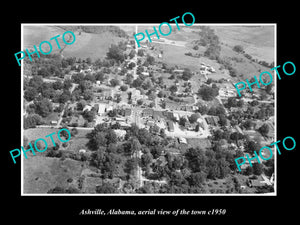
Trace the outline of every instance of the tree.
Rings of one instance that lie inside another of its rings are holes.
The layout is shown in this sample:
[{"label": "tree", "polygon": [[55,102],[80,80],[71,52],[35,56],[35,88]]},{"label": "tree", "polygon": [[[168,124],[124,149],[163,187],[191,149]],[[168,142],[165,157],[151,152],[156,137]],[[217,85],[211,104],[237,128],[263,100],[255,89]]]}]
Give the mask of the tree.
[{"label": "tree", "polygon": [[270,94],[272,93],[273,87],[274,86],[272,82],[271,84],[267,85],[265,90],[266,90],[267,93]]},{"label": "tree", "polygon": [[51,112],[52,114],[53,109],[52,104],[48,99],[44,98],[43,99],[38,101],[34,101],[35,112],[41,116],[43,117],[47,117]]},{"label": "tree", "polygon": [[182,75],[182,79],[186,81],[190,79],[191,79],[191,78],[193,75],[191,71],[189,70],[191,69],[185,68]]},{"label": "tree", "polygon": [[227,120],[225,116],[223,115],[219,115],[219,124],[222,126],[226,126],[227,124]]},{"label": "tree", "polygon": [[239,53],[244,51],[243,46],[239,45],[235,45],[233,48],[233,50]]},{"label": "tree", "polygon": [[153,86],[153,85],[150,79],[148,79],[144,82],[143,82],[142,86],[144,90],[147,90],[152,88]]},{"label": "tree", "polygon": [[163,147],[159,145],[157,146],[153,146],[150,151],[151,151],[151,153],[154,159],[156,159],[161,156],[161,155],[163,151]]},{"label": "tree", "polygon": [[173,86],[170,86],[169,90],[170,90],[172,94],[173,94],[178,91],[178,89],[176,85],[171,85]]},{"label": "tree", "polygon": [[124,82],[129,85],[131,85],[133,81],[134,78],[132,74],[127,73],[125,77],[125,81]]},{"label": "tree", "polygon": [[153,65],[155,61],[155,58],[153,56],[147,55],[146,61],[151,65]]},{"label": "tree", "polygon": [[117,171],[117,164],[121,163],[120,162],[120,157],[117,155],[113,153],[106,153],[101,165],[100,168],[104,178],[109,178],[111,179],[116,175]]},{"label": "tree", "polygon": [[52,84],[52,86],[55,90],[59,90],[63,89],[64,86],[62,82],[58,80]]},{"label": "tree", "polygon": [[38,95],[38,92],[36,88],[32,87],[27,87],[24,93],[24,97],[27,101],[31,101],[35,99]]},{"label": "tree", "polygon": [[207,101],[211,101],[212,100],[217,96],[219,92],[218,88],[212,88],[208,86],[204,85],[199,89],[198,94],[199,95],[201,96],[203,100]]},{"label": "tree", "polygon": [[122,85],[121,87],[120,85],[120,90],[124,92],[127,91],[128,87],[127,85]]},{"label": "tree", "polygon": [[138,49],[137,55],[141,57],[144,56],[144,50],[142,49]]},{"label": "tree", "polygon": [[253,128],[255,124],[251,119],[247,119],[249,120],[246,120],[243,124],[244,127],[248,130],[252,128],[252,126]]},{"label": "tree", "polygon": [[149,153],[145,154],[144,153],[141,157],[141,165],[142,167],[146,167],[152,162],[153,158],[151,154]]},{"label": "tree", "polygon": [[63,104],[67,102],[67,101],[71,99],[71,95],[70,91],[66,90],[64,90],[64,92],[60,95],[58,97],[58,102]]},{"label": "tree", "polygon": [[247,141],[247,142],[245,146],[245,151],[252,154],[255,150],[257,153],[258,153],[261,147],[261,146],[260,144],[256,142],[251,140],[252,141]]},{"label": "tree", "polygon": [[260,133],[264,136],[268,136],[267,135],[269,132],[269,126],[266,124],[264,124],[258,129]]},{"label": "tree", "polygon": [[135,158],[130,158],[126,161],[125,166],[125,170],[128,174],[132,174],[137,168],[138,164],[138,160]]},{"label": "tree", "polygon": [[189,178],[188,180],[190,185],[193,186],[201,186],[203,183],[204,185],[204,183],[206,179],[206,174],[203,172],[195,172],[197,173],[192,173]]},{"label": "tree", "polygon": [[85,75],[84,80],[87,80],[92,82],[93,84],[96,80],[96,79],[95,75],[94,75],[90,73],[89,73]]},{"label": "tree", "polygon": [[137,102],[138,105],[142,105],[143,104],[143,100],[142,99],[138,99]]},{"label": "tree", "polygon": [[262,164],[258,163],[254,163],[253,166],[253,174],[257,175],[261,175],[263,171],[263,167]]},{"label": "tree", "polygon": [[135,55],[135,50],[132,49],[129,54],[128,56],[129,56],[131,60]]},{"label": "tree", "polygon": [[105,137],[107,141],[107,145],[111,144],[112,143],[116,143],[117,141],[117,136],[115,132],[113,131],[115,130],[109,129],[108,129],[106,133]]},{"label": "tree", "polygon": [[190,123],[195,123],[200,117],[201,116],[197,113],[192,114],[189,118],[188,118]]},{"label": "tree", "polygon": [[95,112],[91,110],[92,111],[85,110],[83,114],[83,116],[88,122],[92,122],[94,120],[95,116]]},{"label": "tree", "polygon": [[139,78],[141,77],[137,77],[134,81],[133,79],[132,86],[136,88],[137,88],[141,86],[143,82],[144,81]]},{"label": "tree", "polygon": [[253,167],[249,166],[245,169],[245,170],[244,174],[249,176],[249,175],[253,174]]},{"label": "tree", "polygon": [[96,80],[101,81],[99,82],[103,82],[105,79],[105,74],[102,72],[97,72],[95,75]]},{"label": "tree", "polygon": [[82,109],[86,106],[87,102],[84,100],[79,100],[81,101],[77,102],[77,110],[84,110]]},{"label": "tree", "polygon": [[188,162],[188,166],[194,173],[197,172],[205,171],[206,167],[205,164],[206,166],[207,159],[205,155],[203,150],[199,148],[189,148],[185,154],[185,156]]},{"label": "tree", "polygon": [[29,86],[34,88],[39,91],[41,91],[41,88],[43,84],[43,80],[42,76],[34,76],[31,80],[30,78],[29,85]]},{"label": "tree", "polygon": [[[60,148],[60,144],[56,142],[55,141],[55,146],[52,147],[52,149],[56,151],[57,150]],[[64,130],[63,129],[63,131],[64,131]]]},{"label": "tree", "polygon": [[185,126],[185,125],[187,121],[187,119],[183,117],[180,117],[179,121],[179,125],[184,126]]},{"label": "tree", "polygon": [[86,59],[86,63],[89,65],[93,64],[92,63],[92,59],[89,57],[87,58]]},{"label": "tree", "polygon": [[110,82],[111,86],[114,87],[120,84],[120,81],[117,79],[111,79]]},{"label": "tree", "polygon": [[69,90],[72,86],[72,80],[70,79],[65,79],[63,83],[63,89]]},{"label": "tree", "polygon": [[130,62],[128,65],[128,69],[133,69],[136,65],[134,62]]},{"label": "tree", "polygon": [[130,145],[130,150],[131,154],[133,154],[141,150],[142,146],[139,140],[135,137],[133,138],[129,141]]},{"label": "tree", "polygon": [[24,118],[24,129],[33,128],[37,125],[39,125],[43,123],[42,119],[39,115],[35,114],[31,115],[28,115],[28,116]]},{"label": "tree", "polygon": [[71,136],[76,136],[78,133],[78,129],[74,127],[74,128],[71,129]]},{"label": "tree", "polygon": [[108,51],[106,55],[108,59],[112,59],[118,62],[122,62],[121,63],[125,60],[124,54],[123,56],[123,51],[119,48],[120,47],[114,44],[112,44]]},{"label": "tree", "polygon": [[236,141],[237,144],[238,140],[243,139],[244,136],[240,133],[238,132],[233,132],[232,134],[231,132],[230,138],[231,140]]}]

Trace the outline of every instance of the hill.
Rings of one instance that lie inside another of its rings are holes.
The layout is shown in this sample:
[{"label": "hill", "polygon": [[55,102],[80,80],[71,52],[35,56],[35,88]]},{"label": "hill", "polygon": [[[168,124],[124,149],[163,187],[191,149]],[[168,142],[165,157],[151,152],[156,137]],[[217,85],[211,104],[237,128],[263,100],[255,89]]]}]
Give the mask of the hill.
[{"label": "hill", "polygon": [[246,53],[250,54],[253,58],[257,58],[258,60],[262,60],[271,63],[274,59],[274,50],[275,44],[274,25],[268,26],[211,26],[215,31],[221,42],[228,47],[232,48],[236,45],[242,45]]},{"label": "hill", "polygon": [[82,31],[83,32],[97,34],[101,34],[105,32],[108,32],[114,35],[115,36],[122,38],[127,38],[128,36],[128,34],[118,26],[103,26],[97,25],[99,26],[58,26],[61,28],[68,31],[78,32]]},{"label": "hill", "polygon": [[[65,45],[60,36],[57,40],[58,40],[63,51],[60,51],[56,45],[54,40],[50,41],[53,47],[52,53],[61,54],[66,57],[72,57],[85,58],[89,57],[93,59],[101,58],[101,59],[105,57],[107,51],[111,44],[115,44],[119,42],[127,39],[128,35],[125,31],[116,26],[86,26],[88,27],[80,26],[60,26],[38,25],[23,25],[23,49],[31,49],[34,45],[38,46],[42,41],[49,41],[53,37],[59,34],[61,35],[67,30],[71,30],[75,33],[76,41],[71,45]],[[126,27],[127,32],[132,34],[135,29],[133,26]]]}]

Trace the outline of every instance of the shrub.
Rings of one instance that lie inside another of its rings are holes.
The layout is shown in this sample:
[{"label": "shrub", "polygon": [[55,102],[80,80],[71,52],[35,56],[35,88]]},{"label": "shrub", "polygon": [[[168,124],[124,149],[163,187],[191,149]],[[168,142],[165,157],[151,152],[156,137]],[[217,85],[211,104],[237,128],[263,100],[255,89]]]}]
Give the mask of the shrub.
[{"label": "shrub", "polygon": [[233,50],[239,53],[244,51],[243,47],[240,45],[235,45],[233,48]]}]

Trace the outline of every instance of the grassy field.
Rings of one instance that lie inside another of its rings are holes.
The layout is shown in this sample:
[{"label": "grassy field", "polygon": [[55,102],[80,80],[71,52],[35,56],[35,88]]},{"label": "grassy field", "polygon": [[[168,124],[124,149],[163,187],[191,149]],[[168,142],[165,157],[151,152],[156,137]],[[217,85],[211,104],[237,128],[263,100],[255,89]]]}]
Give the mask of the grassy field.
[{"label": "grassy field", "polygon": [[[59,186],[65,188],[72,186],[77,187],[77,181],[80,176],[82,171],[85,167],[84,163],[77,161],[69,159],[63,160],[63,161],[57,158],[52,158],[36,156],[24,160],[23,174],[24,184],[23,189],[25,194],[36,193],[45,193],[54,187]],[[66,181],[70,178],[74,180],[71,182]]]},{"label": "grassy field", "polygon": [[[50,137],[45,138],[45,136],[50,134],[54,132],[56,133],[60,130],[59,129],[53,128],[33,128],[29,129],[25,129],[23,134],[28,140],[28,142],[33,141],[34,141],[39,138],[44,138],[46,141],[47,139],[48,147],[52,147],[53,145],[51,140]],[[61,143],[58,138],[57,135],[53,135],[53,138],[55,142]],[[38,142],[41,143],[43,147],[44,146],[42,141]]]},{"label": "grassy field", "polygon": [[236,45],[243,45],[245,52],[260,60],[263,60],[270,63],[270,62],[274,61],[274,49],[275,43],[274,26],[211,26],[219,37],[220,41],[226,44],[231,48]]},{"label": "grassy field", "polygon": [[[47,141],[48,145],[48,148],[53,146],[52,142],[50,138],[50,137],[45,138],[45,136],[50,134],[54,132],[57,133],[52,136],[55,142],[60,144],[61,146],[62,142],[58,139],[57,135],[56,135],[59,130],[60,129],[52,128],[34,128],[30,129],[24,130],[24,135],[28,140],[28,142],[33,141],[34,141],[39,138],[43,138]],[[71,138],[70,142],[69,140],[70,145],[68,146],[66,150],[74,151],[76,152],[83,148],[84,149],[86,149],[86,146],[85,146],[88,141],[87,137],[86,139],[86,134],[91,132],[91,130],[78,130],[78,133],[75,138]],[[40,141],[41,144],[44,148],[44,145],[42,141]]]},{"label": "grassy field", "polygon": [[78,130],[78,133],[74,139],[71,139],[70,144],[67,149],[68,150],[77,152],[81,149],[86,149],[86,144],[88,141],[87,137],[86,139],[86,134],[91,132],[91,130]]},{"label": "grassy field", "polygon": [[106,53],[111,45],[111,44],[115,44],[122,40],[126,40],[121,38],[113,36],[111,33],[106,32],[101,34],[81,33],[81,35],[77,37],[78,39],[74,44],[69,46],[63,51],[63,55],[67,57],[71,56],[81,58],[85,58],[89,57],[93,59],[93,60],[98,58],[103,59],[106,55]]},{"label": "grassy field", "polygon": [[[105,57],[107,51],[111,44],[117,43],[121,40],[126,40],[123,38],[119,38],[108,32],[105,32],[100,34],[96,34],[81,32],[81,35],[78,31],[74,31],[76,39],[72,45],[67,45],[62,54],[66,57],[76,57],[85,58],[89,57],[93,59],[101,58],[101,59]],[[65,46],[64,42],[62,41],[62,34],[66,31],[61,28],[54,26],[24,26],[23,28],[24,48],[33,48],[33,45],[39,46],[42,41],[50,41],[53,48],[52,53],[59,53],[59,50],[54,40],[49,39],[57,35],[61,35],[58,39],[61,48],[64,48]],[[47,51],[46,49],[47,45],[43,45],[43,50]],[[133,29],[129,27],[128,29]]]},{"label": "grassy field", "polygon": [[[275,61],[274,54],[274,26],[209,26],[214,29],[220,40],[221,46],[221,51],[220,56],[223,58],[228,59],[237,72],[238,77],[234,78],[230,77],[227,70],[220,70],[221,65],[215,60],[211,60],[205,57],[196,58],[184,55],[189,52],[193,54],[198,53],[202,56],[207,48],[200,46],[198,50],[194,50],[192,42],[195,40],[199,40],[199,35],[195,29],[195,33],[188,29],[182,29],[178,32],[176,28],[172,29],[175,31],[165,38],[167,39],[177,41],[188,41],[184,46],[177,46],[166,44],[162,44],[152,43],[163,51],[162,61],[172,66],[177,66],[181,68],[189,68],[195,71],[199,71],[201,61],[202,62],[211,65],[216,71],[216,73],[209,74],[208,77],[217,80],[224,78],[229,78],[234,82],[239,80],[250,79],[255,75],[259,75],[263,71],[269,70],[270,69],[248,59],[242,54],[240,54],[232,50],[233,46],[238,45],[242,45],[246,53],[250,54],[253,58],[265,61],[269,63]],[[150,29],[150,27],[143,26],[138,28],[139,32],[144,32],[146,28]],[[195,78],[192,83],[200,83]]]}]

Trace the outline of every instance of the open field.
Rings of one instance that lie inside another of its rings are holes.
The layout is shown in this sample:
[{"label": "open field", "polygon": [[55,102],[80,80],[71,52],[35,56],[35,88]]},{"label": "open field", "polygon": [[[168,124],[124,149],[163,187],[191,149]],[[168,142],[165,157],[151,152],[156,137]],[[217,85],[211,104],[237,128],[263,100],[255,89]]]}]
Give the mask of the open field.
[{"label": "open field", "polygon": [[[211,60],[205,57],[196,58],[184,55],[189,52],[193,54],[197,53],[203,55],[206,49],[206,48],[200,45],[198,50],[194,50],[192,42],[200,39],[199,35],[195,29],[193,33],[188,29],[182,29],[177,32],[177,28],[172,26],[173,30],[171,34],[166,37],[161,37],[161,40],[165,39],[165,42],[174,41],[174,45],[154,42],[156,43],[150,43],[163,51],[162,61],[172,66],[177,66],[183,68],[189,68],[195,71],[199,71],[201,61],[202,62],[211,65],[217,72],[208,75],[213,79],[218,80],[222,78],[228,79],[229,78],[234,81],[238,81],[240,75],[242,80],[249,79],[255,75],[259,75],[263,71],[269,70],[270,69],[248,59],[242,54],[239,54],[231,49],[236,45],[242,45],[246,53],[251,55],[254,59],[266,61],[266,62],[270,63],[275,61],[274,54],[275,49],[274,36],[274,26],[210,26],[210,28],[214,29],[220,40],[221,46],[221,51],[220,56],[223,58],[228,59],[237,72],[238,77],[234,78],[230,77],[227,70],[219,70],[222,65],[215,60]],[[151,30],[154,28],[143,26],[138,28],[138,32],[145,32],[145,28]],[[153,41],[157,41],[156,36],[152,36]],[[176,46],[181,43],[186,43],[182,46]],[[144,41],[148,39],[145,37]]]},{"label": "open field", "polygon": [[109,47],[112,45],[110,44],[115,44],[124,39],[117,37],[116,37],[110,33],[106,32],[101,34],[97,34],[85,33],[82,32],[80,36],[76,37],[78,38],[73,45],[68,46],[63,52],[63,55],[67,57],[76,57],[85,58],[89,57],[94,60],[98,58],[102,59],[105,57]]},{"label": "open field", "polygon": [[86,130],[78,129],[78,133],[75,137],[75,138],[70,140],[70,144],[66,150],[68,150],[72,151],[77,152],[81,149],[86,149],[86,145],[88,141],[88,138],[86,138],[86,134],[90,133],[92,131],[90,130]]},{"label": "open field", "polygon": [[[23,134],[28,140],[28,142],[33,141],[37,140],[35,139],[43,138],[47,141],[48,145],[48,148],[53,146],[52,142],[50,138],[50,137],[45,138],[45,136],[50,134],[54,132],[57,134],[57,132],[60,130],[56,128],[32,128],[30,129],[26,129]],[[58,138],[57,135],[54,135],[52,136],[55,142],[60,143],[61,143]],[[43,147],[44,145],[44,144],[41,140],[40,142]]]},{"label": "open field", "polygon": [[[24,25],[23,28],[23,32],[24,48],[33,48],[33,44],[34,45],[38,46],[42,41],[48,41],[53,37],[59,35],[61,35],[66,31],[61,28],[53,26],[47,26],[39,25],[41,26],[31,25]],[[60,45],[64,45],[63,40],[62,42],[61,36],[56,40],[58,40]],[[53,51],[58,49],[56,44],[54,40],[52,40],[53,44],[54,44],[53,49]]]},{"label": "open field", "polygon": [[[83,32],[79,35],[79,31],[75,31],[76,41],[71,45],[67,45],[62,54],[66,57],[76,57],[85,58],[89,57],[93,59],[101,58],[101,59],[105,57],[107,51],[111,44],[117,43],[121,40],[125,40],[124,38],[120,38],[115,36],[109,32],[105,32],[100,34],[87,33]],[[42,41],[50,41],[53,48],[51,53],[59,53],[59,50],[54,40],[49,39],[57,35],[61,35],[58,39],[57,38],[62,49],[66,46],[62,40],[62,35],[65,31],[65,30],[59,27],[53,26],[24,26],[23,28],[24,36],[24,48],[33,48],[33,45],[39,46]],[[46,51],[47,44],[43,45],[43,50]],[[130,26],[128,29],[132,29]]]},{"label": "open field", "polygon": [[270,62],[274,61],[274,48],[275,44],[274,25],[268,26],[211,26],[219,37],[221,42],[225,43],[231,48],[236,45],[243,45],[245,52],[260,60],[263,60],[270,63]]},{"label": "open field", "polygon": [[[35,156],[24,160],[24,169],[23,173],[24,179],[24,183],[23,190],[25,194],[36,193],[46,193],[51,189],[57,186],[61,187],[66,188],[70,186],[77,187],[77,181],[80,176],[82,171],[84,168],[84,163],[70,159],[63,160],[63,161],[57,158],[51,158],[45,157]],[[70,178],[74,180],[71,182],[66,181]]]}]

